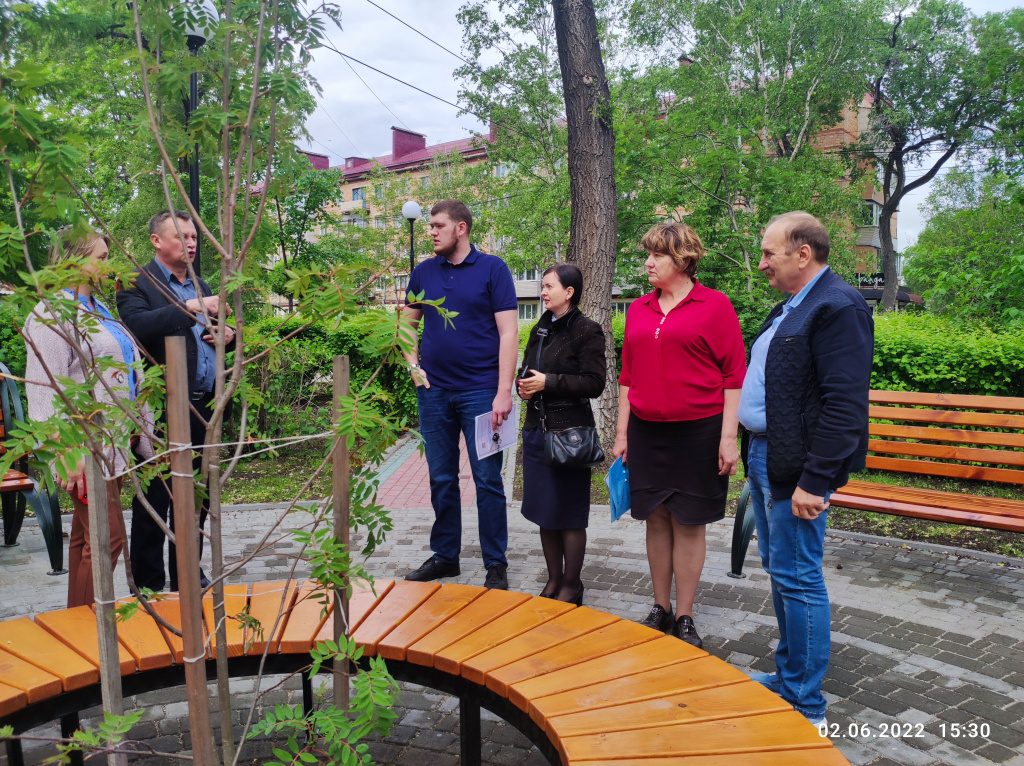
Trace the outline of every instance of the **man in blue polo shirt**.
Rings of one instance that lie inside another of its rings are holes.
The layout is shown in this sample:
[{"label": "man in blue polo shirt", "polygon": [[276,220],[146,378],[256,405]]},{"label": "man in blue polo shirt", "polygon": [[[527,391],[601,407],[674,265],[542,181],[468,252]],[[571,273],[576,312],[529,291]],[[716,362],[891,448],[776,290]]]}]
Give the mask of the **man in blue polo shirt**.
[{"label": "man in blue polo shirt", "polygon": [[[413,337],[413,348],[405,357],[416,385],[420,422],[430,477],[431,499],[435,517],[430,539],[432,557],[405,578],[418,582],[460,575],[459,559],[462,545],[461,502],[459,479],[459,434],[464,433],[476,489],[480,539],[488,588],[507,589],[507,521],[500,453],[478,460],[474,436],[476,417],[491,410],[494,428],[505,422],[512,410],[512,392],[518,349],[517,301],[513,279],[506,264],[500,258],[480,252],[469,241],[473,217],[464,202],[446,199],[432,206],[430,224],[435,256],[417,266],[410,277],[403,318]],[[434,306],[417,301],[443,299],[442,308],[458,315],[446,320]],[[416,349],[416,329],[421,319],[424,323],[421,347]]]}]

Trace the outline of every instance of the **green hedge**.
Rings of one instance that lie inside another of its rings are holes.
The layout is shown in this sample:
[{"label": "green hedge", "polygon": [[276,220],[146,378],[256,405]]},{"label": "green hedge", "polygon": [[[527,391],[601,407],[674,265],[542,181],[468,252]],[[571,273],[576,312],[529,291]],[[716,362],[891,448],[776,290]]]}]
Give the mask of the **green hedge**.
[{"label": "green hedge", "polygon": [[1018,333],[1002,332],[927,314],[903,313],[875,317],[875,352],[871,386],[875,389],[1024,397],[1024,338]]},{"label": "green hedge", "polygon": [[26,348],[17,328],[20,324],[17,311],[8,298],[0,298],[0,362],[7,366],[12,374],[20,377],[24,375],[26,356]]}]

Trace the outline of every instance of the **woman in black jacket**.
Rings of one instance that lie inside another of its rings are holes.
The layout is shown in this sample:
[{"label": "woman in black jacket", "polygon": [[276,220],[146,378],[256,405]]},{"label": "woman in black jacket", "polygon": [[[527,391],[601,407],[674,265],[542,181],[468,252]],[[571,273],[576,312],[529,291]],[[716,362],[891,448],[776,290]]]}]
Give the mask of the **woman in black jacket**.
[{"label": "woman in black jacket", "polygon": [[548,570],[548,580],[540,596],[581,604],[584,589],[581,580],[590,505],[591,472],[589,468],[551,467],[544,463],[544,437],[538,403],[542,398],[546,416],[546,427],[549,431],[595,425],[589,399],[598,397],[604,389],[606,372],[605,337],[600,325],[583,315],[578,307],[582,295],[583,279],[580,271],[575,265],[560,263],[544,271],[541,297],[546,310],[532,330],[524,355],[524,362],[517,385],[519,394],[528,403],[523,431],[523,458],[524,486],[522,513],[529,520],[539,525],[542,545]]}]

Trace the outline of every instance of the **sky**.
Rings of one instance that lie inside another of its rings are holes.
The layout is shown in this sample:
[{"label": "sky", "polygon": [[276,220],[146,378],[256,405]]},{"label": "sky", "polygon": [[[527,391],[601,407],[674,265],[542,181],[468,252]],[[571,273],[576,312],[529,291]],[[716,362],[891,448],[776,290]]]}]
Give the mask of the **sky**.
[{"label": "sky", "polygon": [[[428,145],[468,137],[474,132],[486,132],[486,126],[470,114],[459,116],[458,109],[327,50],[318,50],[311,70],[323,89],[318,108],[305,124],[313,140],[301,148],[328,155],[333,165],[341,164],[346,156],[372,157],[391,153],[391,125],[426,134]],[[452,103],[458,102],[458,84],[452,73],[462,62],[430,41],[437,43],[456,53],[462,54],[461,29],[455,16],[465,0],[337,0],[342,8],[342,27],[329,29],[328,38],[337,50]],[[907,196],[899,213],[898,233],[900,250],[914,243],[926,220],[918,209],[928,194],[927,185]],[[975,14],[1007,10],[1024,4],[1024,0],[963,0]],[[387,15],[381,7],[408,24],[428,39]]]}]

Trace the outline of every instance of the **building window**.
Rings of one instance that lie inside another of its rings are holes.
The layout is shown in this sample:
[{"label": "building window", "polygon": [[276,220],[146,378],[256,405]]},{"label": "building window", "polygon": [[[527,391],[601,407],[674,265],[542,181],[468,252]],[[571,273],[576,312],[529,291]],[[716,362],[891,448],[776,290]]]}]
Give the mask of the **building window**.
[{"label": "building window", "polygon": [[422,189],[429,189],[431,185],[431,179],[429,175],[424,175],[419,178],[420,185]]},{"label": "building window", "polygon": [[322,224],[320,227],[320,232],[321,236],[325,236],[328,232],[328,228],[326,224]]},{"label": "building window", "polygon": [[536,320],[538,315],[538,309],[539,303],[520,303],[518,306],[518,317],[520,321],[532,320]]},{"label": "building window", "polygon": [[365,187],[358,187],[352,189],[352,201],[360,201],[365,200]]},{"label": "building window", "polygon": [[630,302],[621,301],[612,302],[612,313],[615,314],[625,315],[627,313]]},{"label": "building window", "polygon": [[339,190],[339,202],[343,202],[345,198],[344,195],[344,189]]},{"label": "building window", "polygon": [[522,281],[535,281],[539,279],[539,269],[535,268],[531,268],[519,271],[516,276],[517,280]]},{"label": "building window", "polygon": [[383,200],[385,195],[385,190],[383,185],[375,185],[374,190],[376,200]]},{"label": "building window", "polygon": [[383,229],[387,227],[387,218],[379,216],[375,218],[375,229]]},{"label": "building window", "polygon": [[406,290],[408,286],[409,279],[409,275],[403,274],[396,276],[395,280],[398,290]]},{"label": "building window", "polygon": [[494,173],[496,178],[503,178],[510,174],[510,168],[508,164],[501,162],[503,163],[498,163],[495,167]]},{"label": "building window", "polygon": [[859,210],[857,218],[856,225],[861,226],[870,226],[877,227],[879,224],[881,209],[881,205],[873,201],[865,201]]}]

